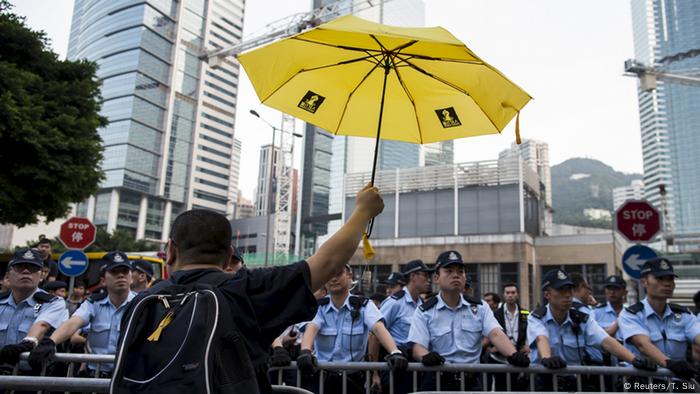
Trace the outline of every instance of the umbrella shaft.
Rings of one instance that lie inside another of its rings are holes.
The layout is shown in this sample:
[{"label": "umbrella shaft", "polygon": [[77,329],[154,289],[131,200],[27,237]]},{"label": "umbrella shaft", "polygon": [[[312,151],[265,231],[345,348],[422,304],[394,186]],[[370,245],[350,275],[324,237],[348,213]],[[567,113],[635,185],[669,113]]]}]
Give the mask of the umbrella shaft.
[{"label": "umbrella shaft", "polygon": [[373,162],[371,182],[372,187],[374,184],[376,172],[379,144],[384,105],[386,89],[387,80],[390,68],[388,67],[384,67],[385,71],[384,76],[382,92],[380,105],[380,109],[376,136],[375,147]]}]

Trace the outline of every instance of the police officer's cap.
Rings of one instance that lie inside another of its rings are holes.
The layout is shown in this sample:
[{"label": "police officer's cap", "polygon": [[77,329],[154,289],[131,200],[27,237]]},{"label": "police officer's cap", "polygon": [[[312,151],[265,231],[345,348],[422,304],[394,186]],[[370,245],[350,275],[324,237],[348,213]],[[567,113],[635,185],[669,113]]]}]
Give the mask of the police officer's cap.
[{"label": "police officer's cap", "polygon": [[542,286],[542,290],[549,288],[559,289],[566,286],[575,286],[569,275],[566,271],[559,269],[554,269],[545,273],[543,277]]},{"label": "police officer's cap", "polygon": [[657,278],[666,276],[670,276],[677,277],[674,272],[673,267],[671,263],[668,259],[662,258],[655,258],[646,261],[642,266],[640,272],[642,277],[643,276],[650,274]]},{"label": "police officer's cap", "polygon": [[131,264],[133,269],[141,272],[146,274],[149,278],[153,277],[154,274],[153,267],[148,261],[142,259],[138,259],[131,262]]},{"label": "police officer's cap", "polygon": [[608,276],[605,280],[605,287],[626,288],[626,283],[624,279],[620,276],[616,275],[610,275],[612,276]]},{"label": "police officer's cap", "polygon": [[131,270],[132,266],[126,254],[120,251],[114,251],[106,254],[102,259],[104,263],[102,269],[102,273],[113,270],[120,267],[125,267]]},{"label": "police officer's cap", "polygon": [[58,281],[53,281],[46,283],[43,287],[44,290],[49,291],[54,291],[63,288],[68,289],[68,286],[66,282],[56,280]]},{"label": "police officer's cap", "polygon": [[391,285],[391,286],[396,285],[405,285],[406,283],[404,276],[401,273],[397,272],[392,272],[385,280],[381,281],[380,280],[380,284]]},{"label": "police officer's cap", "polygon": [[406,277],[411,273],[418,272],[422,272],[431,273],[434,271],[428,267],[422,260],[418,259],[417,260],[413,260],[407,263],[402,270],[402,274]]},{"label": "police officer's cap", "polygon": [[44,267],[44,263],[39,252],[33,249],[27,248],[20,248],[15,251],[12,258],[7,266],[11,267],[17,264],[25,263],[34,265],[40,268]]},{"label": "police officer's cap", "polygon": [[464,262],[463,262],[461,254],[458,252],[453,250],[449,250],[441,253],[438,257],[436,263],[435,270],[437,271],[441,268],[451,265],[460,265],[464,266]]}]

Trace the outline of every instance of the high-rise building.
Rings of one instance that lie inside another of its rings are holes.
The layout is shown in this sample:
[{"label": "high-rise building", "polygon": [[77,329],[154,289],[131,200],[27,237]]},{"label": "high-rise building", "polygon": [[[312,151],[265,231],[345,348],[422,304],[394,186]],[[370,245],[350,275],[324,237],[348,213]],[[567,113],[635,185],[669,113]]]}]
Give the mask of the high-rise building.
[{"label": "high-rise building", "polygon": [[421,146],[420,157],[420,166],[427,166],[453,164],[454,162],[454,140],[445,141],[427,144]]},{"label": "high-rise building", "polygon": [[552,205],[551,182],[551,169],[549,159],[549,148],[547,143],[541,141],[529,139],[524,139],[520,145],[516,143],[512,143],[510,149],[499,152],[499,160],[519,155],[525,164],[538,174],[542,183],[544,183],[546,190],[546,195],[545,202],[550,208]]},{"label": "high-rise building", "polygon": [[625,201],[630,200],[639,200],[644,198],[644,181],[640,179],[632,181],[629,186],[617,187],[613,189],[613,206],[614,210],[621,206]]},{"label": "high-rise building", "polygon": [[251,218],[255,216],[255,207],[253,202],[243,197],[241,190],[238,190],[236,207],[235,214],[235,219],[244,219]]},{"label": "high-rise building", "polygon": [[[638,88],[638,96],[644,172],[645,198],[662,210],[664,203],[661,190],[665,188],[666,229],[675,239],[687,235],[700,233],[700,178],[697,174],[700,169],[700,159],[697,154],[700,138],[697,126],[700,122],[700,88],[659,79],[655,90],[648,91]],[[672,73],[681,74],[700,68],[700,56],[673,56],[700,49],[700,2],[671,0],[631,1],[635,54],[636,60],[648,66],[654,66]]]},{"label": "high-rise building", "polygon": [[[276,145],[272,158],[272,172],[270,172],[270,154],[273,152],[270,143],[260,147],[260,154],[258,176],[258,182],[255,195],[255,215],[260,216],[267,215],[270,211],[274,212],[275,200],[275,196],[274,191],[276,186],[275,181],[278,169],[278,165],[280,160],[280,148]],[[270,201],[269,189],[270,185],[270,176],[272,176],[272,209],[267,209]]]},{"label": "high-rise building", "polygon": [[192,208],[206,208],[232,216],[237,194],[237,171],[240,152],[233,137],[239,67],[235,61],[226,60],[216,68],[211,68],[198,57],[207,50],[225,47],[241,40],[245,0],[147,0],[139,2],[119,0],[104,2],[96,0],[75,0],[68,53],[69,60],[88,59],[100,65],[97,74],[102,83],[103,115],[109,119],[109,125],[99,130],[105,148],[102,166],[106,176],[97,194],[77,206],[78,214],[88,216],[99,226],[105,226],[108,231],[125,229],[137,237],[166,241],[171,220],[181,211]]}]

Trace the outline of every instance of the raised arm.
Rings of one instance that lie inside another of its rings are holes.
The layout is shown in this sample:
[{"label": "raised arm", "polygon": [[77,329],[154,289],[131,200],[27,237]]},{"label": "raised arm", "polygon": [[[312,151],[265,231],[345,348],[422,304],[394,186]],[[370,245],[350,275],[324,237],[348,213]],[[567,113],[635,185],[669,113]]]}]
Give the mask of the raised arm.
[{"label": "raised arm", "polygon": [[347,222],[328,240],[322,245],[316,253],[307,259],[311,277],[311,290],[315,291],[319,289],[347,264],[354,254],[361,239],[365,228],[369,220],[382,212],[384,204],[377,188],[373,187],[368,184],[357,194],[355,208]]}]

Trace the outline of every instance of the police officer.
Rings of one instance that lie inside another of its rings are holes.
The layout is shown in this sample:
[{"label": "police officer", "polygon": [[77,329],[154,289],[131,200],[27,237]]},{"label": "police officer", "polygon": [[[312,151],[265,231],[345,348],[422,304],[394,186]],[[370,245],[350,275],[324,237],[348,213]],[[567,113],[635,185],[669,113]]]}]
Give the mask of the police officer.
[{"label": "police officer", "polygon": [[48,282],[43,286],[43,290],[47,291],[51,296],[56,296],[66,300],[67,294],[68,285],[65,281],[56,281]]},{"label": "police officer", "polygon": [[570,278],[574,285],[572,293],[573,296],[572,303],[573,308],[581,312],[588,314],[590,319],[595,319],[592,306],[597,304],[592,294],[591,288],[584,276],[579,273],[570,273]]},{"label": "police officer", "polygon": [[[7,275],[10,287],[10,291],[0,295],[0,364],[16,364],[21,353],[29,351],[36,347],[45,334],[58,326],[69,317],[64,300],[58,297],[52,296],[37,287],[41,279],[41,271],[44,264],[39,253],[31,249],[23,248],[16,251],[9,263]],[[29,370],[29,365],[20,365],[21,370]]]},{"label": "police officer", "polygon": [[229,273],[234,274],[238,272],[241,268],[245,267],[245,263],[243,258],[241,254],[237,248],[234,248],[234,252],[231,257],[230,261],[225,265],[223,271]]},{"label": "police officer", "polygon": [[[605,290],[606,302],[600,305],[594,309],[594,316],[599,325],[611,336],[623,344],[617,320],[623,308],[623,304],[627,296],[626,283],[621,276],[613,275],[607,277],[604,282]],[[595,351],[592,355],[595,361],[599,361],[605,365],[611,365],[617,361],[611,359],[609,354],[601,354]]]},{"label": "police officer", "polygon": [[379,282],[381,284],[387,286],[386,293],[387,297],[391,296],[395,293],[401,290],[406,283],[405,279],[400,272],[392,272],[386,279]]},{"label": "police officer", "polygon": [[[326,286],[331,296],[320,299],[318,312],[313,320],[305,326],[300,353],[297,359],[297,366],[306,377],[314,372],[316,361],[311,348],[315,348],[318,360],[326,362],[340,362],[363,361],[367,348],[368,335],[370,330],[389,353],[386,359],[392,370],[400,374],[408,367],[408,360],[397,347],[394,341],[384,325],[379,310],[368,299],[350,294],[349,289],[352,282],[352,274],[349,264],[344,269],[328,282]],[[347,373],[348,381],[348,392],[364,393],[364,372]],[[329,373],[325,382],[326,392],[340,392],[342,385],[339,374]]]},{"label": "police officer", "polygon": [[[405,265],[401,274],[407,283],[405,287],[388,298],[382,303],[380,311],[389,332],[399,348],[407,358],[411,353],[408,341],[408,335],[412,318],[417,307],[423,303],[420,294],[430,290],[430,277],[433,272],[422,260],[412,260]],[[410,376],[406,375],[394,388],[397,393],[408,392],[412,389]],[[381,380],[384,391],[389,392],[389,373],[381,373]],[[373,337],[369,337],[371,342]],[[380,356],[378,359],[384,358]]]},{"label": "police officer", "polygon": [[131,290],[136,293],[139,293],[146,290],[149,286],[153,277],[154,273],[152,263],[142,259],[138,259],[131,262],[132,266],[131,275]]},{"label": "police officer", "polygon": [[[122,252],[117,251],[106,254],[103,258],[102,281],[107,291],[92,296],[79,307],[77,311],[48,338],[44,339],[31,353],[29,359],[30,363],[34,365],[40,365],[43,360],[50,359],[56,351],[56,346],[66,341],[76,332],[89,324],[87,332],[87,341],[93,354],[115,354],[120,330],[121,319],[127,304],[138,294],[130,290],[132,265],[130,264],[127,256]],[[103,364],[100,369],[100,377],[110,377],[113,364]],[[93,376],[96,368],[94,364],[88,364],[88,376]]]},{"label": "police officer", "polygon": [[669,369],[680,379],[691,379],[698,373],[686,357],[689,344],[700,345],[700,323],[690,312],[687,308],[676,304],[669,304],[668,299],[672,297],[675,287],[675,275],[671,262],[664,258],[656,258],[645,261],[641,269],[641,282],[645,289],[647,294],[646,298],[622,311],[619,317],[619,329],[626,344],[635,346],[634,351],[643,354],[660,365]]},{"label": "police officer", "polygon": [[[606,333],[590,315],[573,307],[573,293],[574,283],[568,273],[560,269],[553,269],[544,274],[542,288],[547,305],[531,312],[528,318],[528,327],[527,336],[531,351],[532,362],[541,364],[548,368],[555,369],[564,368],[568,365],[584,365],[589,363],[588,348],[592,346],[600,347],[622,360],[630,362],[634,367],[652,371],[656,370],[656,365],[645,358],[637,357]],[[559,388],[576,391],[576,380],[574,376],[563,376],[558,376],[560,383]],[[540,378],[540,387],[552,389],[552,380],[548,375],[545,379]],[[583,380],[588,389],[597,389],[597,376],[594,382]]]},{"label": "police officer", "polygon": [[[412,353],[414,358],[427,366],[436,366],[445,363],[463,363],[472,364],[479,363],[482,347],[482,337],[488,337],[500,353],[508,357],[508,362],[515,366],[524,367],[530,365],[527,355],[516,350],[495,319],[490,308],[477,298],[467,297],[462,294],[466,280],[464,263],[460,254],[454,250],[441,253],[437,259],[433,281],[438,284],[440,291],[438,295],[429,299],[417,308],[414,314],[408,336],[408,341],[413,343]],[[460,390],[460,373],[442,373],[441,388],[448,390]],[[467,380],[464,385],[467,390],[480,390],[480,376],[466,374]],[[429,373],[424,376],[421,390],[435,390],[435,374]]]}]

